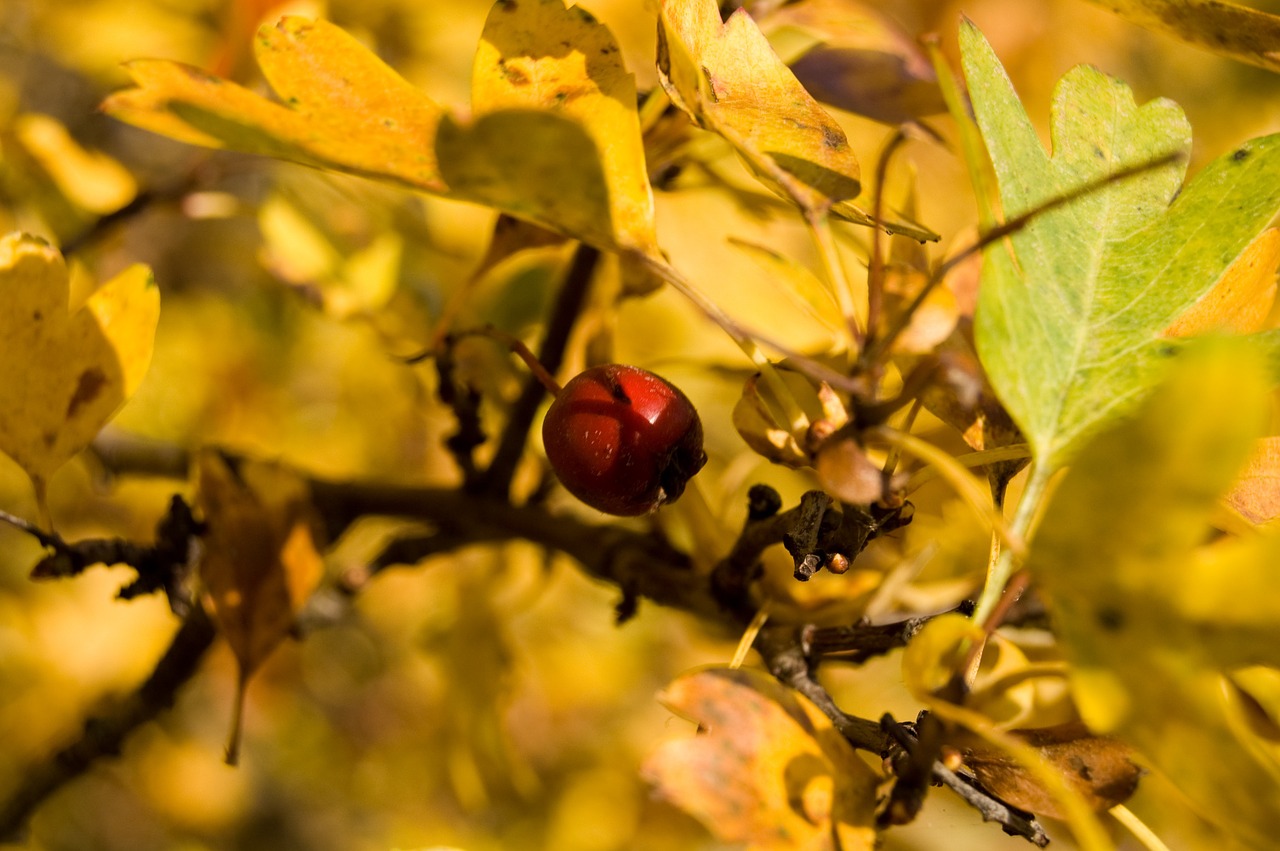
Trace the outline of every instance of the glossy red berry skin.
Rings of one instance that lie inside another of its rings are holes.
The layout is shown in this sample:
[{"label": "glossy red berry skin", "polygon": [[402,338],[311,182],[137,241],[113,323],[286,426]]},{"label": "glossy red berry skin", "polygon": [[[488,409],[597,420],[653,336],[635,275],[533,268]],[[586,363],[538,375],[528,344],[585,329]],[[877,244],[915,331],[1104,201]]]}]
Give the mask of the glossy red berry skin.
[{"label": "glossy red berry skin", "polygon": [[701,422],[691,402],[679,389],[653,373],[633,366],[611,364],[589,368],[569,381],[553,401],[543,421],[543,441],[550,465],[565,488],[582,502],[605,513],[621,516],[645,515],[680,496],[688,480],[706,463]]}]

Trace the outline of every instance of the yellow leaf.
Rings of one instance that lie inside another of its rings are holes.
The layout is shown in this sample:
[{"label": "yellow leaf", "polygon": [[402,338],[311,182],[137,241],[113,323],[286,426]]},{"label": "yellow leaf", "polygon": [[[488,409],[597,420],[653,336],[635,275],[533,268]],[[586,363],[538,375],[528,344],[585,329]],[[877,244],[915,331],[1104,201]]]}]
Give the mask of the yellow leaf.
[{"label": "yellow leaf", "polygon": [[[611,224],[610,242],[647,253],[656,253],[652,191],[648,180],[637,109],[635,78],[623,67],[619,47],[610,31],[579,6],[565,7],[563,0],[527,0],[518,3],[498,2],[491,8],[475,58],[472,77],[472,109],[476,116],[508,109],[546,110],[577,121],[594,144],[608,191],[604,210],[593,210]],[[517,148],[531,147],[530,141],[518,137],[507,141]],[[566,170],[580,166],[564,152]],[[563,204],[581,203],[575,198],[566,197]]]},{"label": "yellow leaf", "polygon": [[0,239],[0,362],[5,365],[6,377],[0,388],[0,449],[13,458],[31,477],[42,500],[45,482],[57,468],[85,448],[135,390],[149,366],[159,310],[159,292],[148,268],[136,264],[96,290],[78,310],[71,311],[69,274],[60,253],[39,238],[24,234],[10,234]]},{"label": "yellow leaf", "polygon": [[814,100],[775,53],[746,10],[739,9],[722,24],[715,0],[664,0],[659,29],[659,68],[662,84],[673,101],[703,127],[724,137],[764,181],[807,211],[825,212],[833,203],[858,196],[860,168],[841,127]]},{"label": "yellow leaf", "polygon": [[1280,229],[1271,228],[1264,231],[1249,244],[1225,271],[1213,287],[1204,296],[1164,332],[1169,336],[1184,337],[1214,332],[1244,334],[1261,330],[1271,310],[1276,294],[1276,269],[1280,261]]},{"label": "yellow leaf", "polygon": [[1146,28],[1178,38],[1196,46],[1274,71],[1280,71],[1280,17],[1221,0],[1090,0],[1094,3]]},{"label": "yellow leaf", "polygon": [[432,193],[446,190],[436,167],[433,140],[442,109],[344,31],[326,22],[286,16],[276,25],[260,29],[254,51],[265,76],[285,103],[275,103],[229,81],[214,77],[185,64],[159,60],[139,60],[126,65],[139,87],[117,93],[104,102],[103,109],[121,120],[189,143],[273,156],[387,180]]},{"label": "yellow leaf", "polygon": [[47,115],[27,114],[19,117],[14,123],[14,133],[25,148],[50,177],[64,196],[83,209],[101,215],[120,209],[133,199],[137,191],[136,183],[129,171],[116,160],[104,154],[86,150],[79,145],[62,123]]},{"label": "yellow leaf", "polygon": [[1172,376],[1135,418],[1098,437],[1081,452],[1048,508],[1027,564],[1049,603],[1071,667],[1072,689],[1083,719],[1097,733],[1113,733],[1133,745],[1193,802],[1200,814],[1246,842],[1265,848],[1280,817],[1280,763],[1250,742],[1250,734],[1234,722],[1224,675],[1244,666],[1280,663],[1280,537],[1271,534],[1203,548],[1218,498],[1229,487],[1264,423],[1268,385],[1263,366],[1244,346],[1223,340],[1184,352]]},{"label": "yellow leaf", "polygon": [[720,840],[732,843],[744,842],[754,849],[825,849],[851,851],[875,848],[875,804],[878,779],[826,717],[806,699],[765,674],[743,669],[710,669],[678,678],[660,695],[663,702],[675,712],[699,724],[707,732],[665,744],[647,759],[643,771],[658,795],[700,819]]},{"label": "yellow leaf", "polygon": [[[102,108],[121,120],[190,143],[272,156],[400,184],[409,188],[490,206],[601,248],[657,255],[651,196],[644,161],[633,81],[608,30],[577,8],[565,9],[562,0],[532,0],[526,3],[496,2],[476,58],[474,107],[471,121],[455,120],[343,30],[325,22],[289,17],[259,30],[255,57],[282,103],[268,100],[233,83],[178,63],[146,59],[128,64],[138,87],[112,95]],[[651,290],[658,282],[649,275],[630,289]]]},{"label": "yellow leaf", "polygon": [[250,676],[293,628],[298,611],[322,578],[323,566],[317,547],[308,489],[299,476],[277,466],[247,462],[234,472],[215,450],[201,452],[196,459],[197,502],[203,513],[206,527],[200,573],[215,619],[238,661],[240,673],[234,717],[227,750],[227,763],[236,763],[244,688]]}]

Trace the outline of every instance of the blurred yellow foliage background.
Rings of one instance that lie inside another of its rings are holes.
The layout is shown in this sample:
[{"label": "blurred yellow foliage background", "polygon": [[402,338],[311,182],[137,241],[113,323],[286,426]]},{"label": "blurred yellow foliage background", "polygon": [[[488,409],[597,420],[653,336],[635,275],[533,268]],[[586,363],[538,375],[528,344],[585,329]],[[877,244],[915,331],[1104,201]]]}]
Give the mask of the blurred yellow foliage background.
[{"label": "blurred yellow foliage background", "polygon": [[[129,82],[119,63],[138,57],[174,58],[257,86],[249,48],[257,23],[288,13],[328,18],[354,34],[408,79],[454,110],[468,104],[470,66],[489,0],[278,2],[251,0],[8,0],[0,4],[0,232],[27,230],[62,246],[100,281],[139,261],[151,265],[164,297],[151,370],[113,427],[188,447],[218,444],[326,477],[454,484],[458,477],[442,442],[456,424],[434,397],[434,369],[400,360],[421,350],[448,297],[466,283],[485,249],[492,212],[269,160],[189,148],[120,124],[95,111],[100,100]],[[612,622],[618,591],[586,580],[567,559],[517,544],[462,552],[382,574],[361,591],[349,616],[275,651],[250,686],[241,767],[221,763],[235,685],[234,657],[221,643],[169,712],[44,805],[14,849],[379,849],[432,847],[582,851],[718,847],[694,819],[650,797],[638,766],[662,741],[690,734],[654,697],[671,679],[695,666],[729,661],[738,639],[648,603],[622,628]],[[96,568],[75,580],[36,585],[26,577],[40,550],[29,537],[0,525],[0,801],[18,786],[29,767],[75,736],[95,704],[137,687],[177,627],[163,599],[112,600],[127,572]],[[937,30],[951,55],[961,12],[981,26],[1012,76],[1032,118],[1044,124],[1052,85],[1070,66],[1089,62],[1130,83],[1140,101],[1169,96],[1185,109],[1196,133],[1192,171],[1241,140],[1280,129],[1280,83],[1275,76],[1140,30],[1080,0],[877,2],[911,34]],[[602,295],[591,304],[570,358],[580,366],[589,347],[611,347],[613,359],[657,370],[681,386],[703,413],[711,463],[699,481],[725,534],[741,525],[748,485],[766,480],[791,504],[813,481],[750,454],[729,423],[748,365],[731,342],[669,289],[616,308]],[[806,234],[757,189],[743,204],[715,181],[692,178],[656,195],[659,241],[676,265],[739,320],[797,348],[820,347],[829,332],[772,286],[767,273],[727,237],[759,243],[814,265]],[[952,605],[986,565],[986,536],[942,486],[919,493],[916,524],[865,554],[867,581],[825,574],[790,596],[822,613],[874,593],[879,611]],[[63,536],[149,539],[175,482],[111,478],[88,456],[64,467],[50,482],[50,511]],[[458,325],[493,323],[515,335],[536,332],[567,254],[556,246],[482,276]],[[976,218],[963,164],[937,145],[912,145],[920,220],[949,240]],[[919,822],[887,833],[884,848],[1023,848],[952,798],[936,794]],[[612,29],[642,92],[655,86],[655,2],[585,0],[582,4]],[[850,713],[915,716],[895,660],[880,660],[858,671],[832,671],[831,690]],[[460,349],[460,369],[491,399],[510,399],[523,375],[494,346],[474,341]],[[330,580],[361,564],[391,530],[369,522],[354,529],[326,558]],[[837,112],[866,175],[888,130],[868,120]],[[0,508],[34,517],[28,482],[14,463],[0,457]],[[1190,849],[1215,840],[1185,812],[1146,811]],[[147,208],[98,240],[80,243],[95,221],[139,197]],[[731,187],[752,187],[743,169],[723,151],[717,169]],[[920,564],[909,584],[881,584],[887,567]],[[673,509],[667,533],[683,541],[697,522]],[[904,167],[891,178],[901,192],[911,173]],[[533,487],[533,462],[516,484]],[[1251,5],[1280,13],[1280,1]]]}]

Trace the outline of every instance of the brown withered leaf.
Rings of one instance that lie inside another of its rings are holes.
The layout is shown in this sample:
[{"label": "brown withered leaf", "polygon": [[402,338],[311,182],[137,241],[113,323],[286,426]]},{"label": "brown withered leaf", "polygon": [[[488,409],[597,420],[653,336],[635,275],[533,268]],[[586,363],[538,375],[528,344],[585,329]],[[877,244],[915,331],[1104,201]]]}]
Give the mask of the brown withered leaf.
[{"label": "brown withered leaf", "polygon": [[247,461],[234,471],[217,451],[205,450],[196,459],[197,502],[205,521],[204,551],[199,570],[213,616],[237,660],[239,671],[236,703],[227,749],[227,764],[237,763],[241,720],[246,682],[280,642],[292,632],[298,610],[318,584],[323,572],[308,489],[300,477],[280,466]]},{"label": "brown withered leaf", "polygon": [[[1083,724],[1077,721],[1045,728],[1015,730],[1010,732],[1029,744],[1045,761],[1058,770],[1069,785],[1076,790],[1094,811],[1100,812],[1124,802],[1134,793],[1143,770],[1133,761],[1133,749],[1116,738],[1092,735]],[[985,789],[1010,804],[1032,813],[1058,818],[1066,817],[1055,797],[1038,782],[1023,765],[1006,753],[973,736],[968,736],[952,742],[961,752],[965,766],[970,769]]]},{"label": "brown withered leaf", "polygon": [[750,849],[806,849],[810,851],[869,851],[875,846],[874,811],[878,778],[825,716],[804,698],[762,672],[739,669],[708,669],[681,677],[670,684],[660,697],[671,710],[699,724],[704,733],[666,743],[646,760],[642,772],[656,787],[656,794],[697,817],[723,842],[746,843]]}]

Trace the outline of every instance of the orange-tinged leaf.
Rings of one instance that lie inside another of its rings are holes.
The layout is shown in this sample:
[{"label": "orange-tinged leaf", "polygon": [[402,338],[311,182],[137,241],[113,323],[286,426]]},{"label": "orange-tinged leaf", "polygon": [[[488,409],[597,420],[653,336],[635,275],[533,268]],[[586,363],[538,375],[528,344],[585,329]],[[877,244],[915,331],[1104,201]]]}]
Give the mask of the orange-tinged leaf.
[{"label": "orange-tinged leaf", "polygon": [[103,109],[121,120],[189,143],[267,155],[386,180],[429,192],[445,192],[435,161],[433,138],[443,110],[349,35],[328,22],[289,17],[260,30],[255,50],[260,67],[284,103],[273,102],[229,81],[216,78],[188,65],[160,60],[138,60],[126,66],[139,87],[116,93],[104,102]]},{"label": "orange-tinged leaf", "polygon": [[810,702],[765,674],[743,669],[710,669],[681,677],[669,685],[660,698],[674,711],[698,723],[705,733],[664,744],[645,762],[644,775],[655,784],[657,794],[701,819],[722,842],[743,842],[756,849],[871,849],[875,846],[874,813],[877,776],[856,754],[850,744]]},{"label": "orange-tinged leaf", "polygon": [[[638,115],[635,82],[622,63],[620,51],[612,33],[580,6],[565,7],[563,0],[527,0],[495,3],[488,18],[474,60],[472,82],[472,109],[476,116],[507,109],[547,110],[578,122],[594,144],[608,192],[604,211],[613,228],[608,241],[648,253],[656,252],[652,192],[648,180]],[[565,152],[566,171],[582,165]],[[531,146],[527,139],[516,138],[510,141],[517,147]],[[564,202],[577,203],[570,195]]]},{"label": "orange-tinged leaf", "polygon": [[59,252],[39,238],[17,233],[0,238],[0,363],[4,364],[6,377],[0,388],[0,447],[31,476],[41,500],[47,479],[57,468],[85,448],[135,390],[149,366],[159,309],[159,291],[147,267],[135,265],[97,289],[80,308],[71,311],[69,273]]},{"label": "orange-tinged leaf", "polygon": [[[1078,792],[1093,811],[1100,812],[1128,800],[1137,787],[1142,771],[1133,761],[1134,751],[1116,738],[1092,735],[1079,721],[1049,727],[1010,731],[1014,735],[1025,741]],[[1008,803],[1027,811],[1062,819],[1067,814],[1051,793],[1022,765],[1007,753],[974,736],[965,735],[947,743],[961,748],[965,765],[972,770],[983,787]]]},{"label": "orange-tinged leaf", "polygon": [[324,569],[317,546],[308,490],[300,477],[278,466],[247,462],[234,472],[217,451],[203,451],[196,459],[197,500],[206,524],[200,574],[216,621],[236,657],[240,672],[234,719],[227,749],[228,764],[237,760],[241,711],[246,681],[293,628],[298,610],[318,584]]},{"label": "orange-tinged leaf", "polygon": [[1261,330],[1275,300],[1277,286],[1276,270],[1280,260],[1280,229],[1271,228],[1264,231],[1249,244],[1224,272],[1212,288],[1164,332],[1169,336],[1182,337],[1215,332],[1244,334]]},{"label": "orange-tinged leaf", "polygon": [[859,166],[842,129],[814,100],[775,53],[746,10],[740,9],[722,23],[715,0],[664,0],[659,27],[659,68],[662,84],[671,98],[701,126],[724,137],[766,183],[809,211],[826,211],[833,202],[855,198],[859,190]]},{"label": "orange-tinged leaf", "polygon": [[1280,437],[1271,436],[1260,439],[1224,499],[1227,504],[1251,522],[1257,524],[1267,523],[1280,516]]}]

